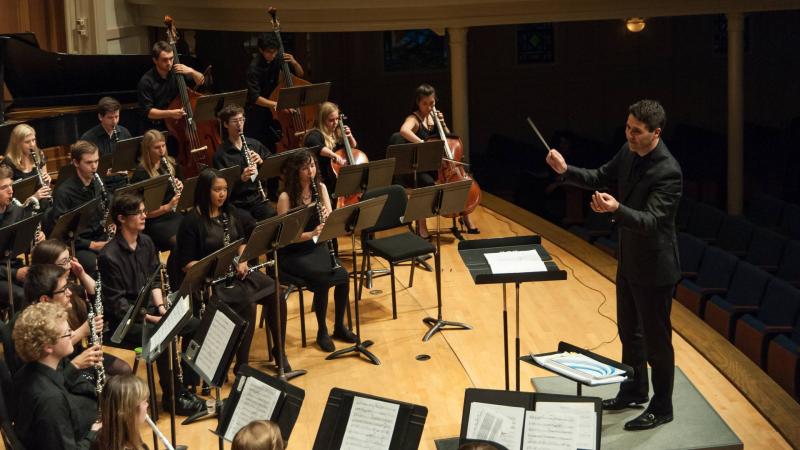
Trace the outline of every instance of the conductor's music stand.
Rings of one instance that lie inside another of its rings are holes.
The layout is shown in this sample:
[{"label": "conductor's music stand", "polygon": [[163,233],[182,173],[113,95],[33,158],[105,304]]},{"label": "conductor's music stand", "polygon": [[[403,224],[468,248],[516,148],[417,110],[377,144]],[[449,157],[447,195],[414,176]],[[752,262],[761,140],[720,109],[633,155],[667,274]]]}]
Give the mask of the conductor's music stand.
[{"label": "conductor's music stand", "polygon": [[316,105],[327,101],[330,92],[331,82],[295,86],[286,88],[281,88],[278,93],[277,110],[292,109],[312,105]]},{"label": "conductor's music stand", "polygon": [[[340,236],[351,235],[351,250],[353,261],[353,270],[356,271],[355,235],[364,229],[374,226],[386,202],[388,196],[383,196],[363,201],[334,210],[328,217],[318,238],[317,242],[335,239]],[[353,294],[355,301],[356,333],[356,343],[350,347],[336,351],[327,356],[328,360],[337,358],[351,352],[365,355],[375,366],[380,364],[379,359],[366,348],[372,345],[372,341],[361,341],[360,333],[359,304],[357,293],[357,277],[354,277],[354,289]]]},{"label": "conductor's music stand", "polygon": [[6,272],[8,287],[8,298],[11,315],[12,318],[15,313],[15,307],[13,299],[13,282],[11,274],[11,258],[28,251],[35,236],[36,229],[42,218],[42,214],[37,214],[7,226],[0,229],[0,243],[3,243],[2,253],[6,261]]},{"label": "conductor's music stand", "polygon": [[434,259],[436,278],[437,300],[437,318],[427,317],[422,321],[431,326],[422,341],[428,341],[433,334],[447,327],[462,329],[473,329],[469,325],[458,322],[445,321],[442,317],[441,274],[441,255],[440,226],[441,216],[456,213],[463,210],[466,203],[472,180],[465,180],[456,182],[437,185],[411,190],[405,213],[403,217],[404,220],[423,220],[429,217],[436,216],[436,251],[434,255]]}]

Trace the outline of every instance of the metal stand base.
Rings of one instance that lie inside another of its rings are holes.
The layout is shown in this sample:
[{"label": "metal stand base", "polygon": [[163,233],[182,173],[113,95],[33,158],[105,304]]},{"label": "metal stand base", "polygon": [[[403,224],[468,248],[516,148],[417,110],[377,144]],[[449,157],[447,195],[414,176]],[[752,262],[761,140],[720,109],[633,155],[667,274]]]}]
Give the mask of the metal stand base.
[{"label": "metal stand base", "polygon": [[307,374],[306,370],[299,369],[301,370],[295,370],[288,372],[283,373],[283,374],[277,377],[283,381],[288,381],[294,378]]},{"label": "metal stand base", "polygon": [[470,330],[474,328],[469,325],[464,323],[448,321],[441,319],[437,319],[430,317],[423,318],[423,322],[431,326],[431,327],[421,340],[426,343],[435,333],[442,330],[446,327],[450,327],[450,329],[461,329]]},{"label": "metal stand base", "polygon": [[373,353],[366,349],[366,348],[374,344],[372,340],[366,340],[347,348],[338,350],[332,353],[326,357],[326,360],[330,360],[338,358],[346,355],[352,352],[363,355],[369,359],[369,361],[376,365],[380,365],[380,361]]}]

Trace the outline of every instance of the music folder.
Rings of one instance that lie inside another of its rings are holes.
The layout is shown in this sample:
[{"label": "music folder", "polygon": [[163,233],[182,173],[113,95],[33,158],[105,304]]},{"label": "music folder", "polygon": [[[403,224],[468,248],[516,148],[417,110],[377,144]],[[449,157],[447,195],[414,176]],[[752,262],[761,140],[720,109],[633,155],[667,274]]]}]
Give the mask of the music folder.
[{"label": "music folder", "polygon": [[312,450],[355,450],[365,448],[387,450],[414,450],[418,448],[428,411],[427,407],[338,388],[333,388],[330,392]]},{"label": "music folder", "polygon": [[485,441],[496,443],[509,450],[521,450],[529,448],[550,448],[599,449],[602,426],[602,399],[595,397],[586,397],[513,391],[467,388],[465,394],[459,442],[459,446],[474,441]]},{"label": "music folder", "polygon": [[208,303],[200,324],[183,355],[184,361],[210,386],[219,387],[223,385],[225,376],[233,359],[235,352],[244,336],[247,322],[235,313],[230,307],[213,297]]},{"label": "music folder", "polygon": [[304,390],[289,383],[268,375],[247,365],[242,365],[232,386],[230,396],[226,400],[215,434],[231,442],[235,435],[242,427],[255,420],[270,420],[279,426],[284,443],[288,443],[292,431],[298,418],[305,394]]},{"label": "music folder", "polygon": [[141,315],[141,311],[146,308],[145,303],[150,297],[151,293],[151,287],[155,280],[160,274],[160,266],[158,266],[148,278],[147,282],[141,287],[136,300],[128,309],[115,330],[110,340],[116,344],[120,344],[132,325],[135,318]]},{"label": "music folder", "polygon": [[[187,294],[178,299],[156,325],[155,329],[148,333],[143,333],[142,356],[147,362],[153,362],[170,344],[175,337],[192,318],[191,296]],[[149,339],[146,337],[149,333]]]},{"label": "music folder", "polygon": [[125,193],[132,192],[137,193],[142,196],[146,212],[153,211],[161,207],[164,199],[169,181],[169,176],[165,174],[135,183],[120,187],[116,190],[114,195],[118,196]]}]

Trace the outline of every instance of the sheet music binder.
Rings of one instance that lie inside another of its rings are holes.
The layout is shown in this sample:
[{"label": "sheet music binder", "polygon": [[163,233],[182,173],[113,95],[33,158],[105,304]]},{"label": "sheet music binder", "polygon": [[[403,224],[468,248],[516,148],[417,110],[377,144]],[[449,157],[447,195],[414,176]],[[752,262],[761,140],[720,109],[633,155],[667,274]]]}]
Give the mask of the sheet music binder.
[{"label": "sheet music binder", "polygon": [[[230,307],[213,297],[208,303],[204,315],[198,328],[183,355],[184,361],[210,386],[219,387],[223,385],[225,376],[232,362],[236,350],[244,337],[244,333],[247,322],[236,314]],[[233,330],[229,336],[220,361],[213,373],[206,373],[198,367],[196,360],[210,330],[214,317],[219,313],[228,318],[234,325]]]},{"label": "sheet music binder", "polygon": [[191,297],[186,296],[178,299],[176,303],[184,301],[188,301],[188,308],[181,319],[168,332],[159,346],[154,349],[151,348],[150,341],[164,326],[168,319],[175,314],[176,309],[174,304],[156,325],[152,332],[143,333],[143,341],[147,336],[147,342],[142,343],[142,356],[148,363],[154,361],[163,351],[167,349],[175,337],[192,318]]},{"label": "sheet music binder", "polygon": [[225,401],[225,405],[222,411],[223,416],[219,418],[217,429],[213,433],[219,436],[225,436],[242,394],[243,387],[241,381],[245,378],[253,378],[270,386],[281,392],[280,397],[269,420],[275,423],[279,426],[284,443],[288,443],[290,436],[298,418],[305,395],[304,390],[289,383],[268,375],[247,365],[243,365],[239,370],[229,396]]},{"label": "sheet music binder", "polygon": [[399,405],[399,409],[393,432],[389,450],[414,450],[418,448],[428,411],[427,407],[385,398],[370,395],[334,387],[329,395],[312,450],[335,450],[340,448],[348,422],[354,397],[359,397],[391,403]]},{"label": "sheet music binder", "polygon": [[[592,403],[596,417],[595,440],[595,449],[600,449],[602,425],[602,399],[598,397],[587,397],[553,394],[521,392],[515,391],[466,388],[459,441],[459,445],[474,441],[466,438],[468,429],[471,405],[475,402],[506,406],[523,408],[527,411],[535,411],[537,404],[544,402],[583,403]],[[522,450],[522,441],[519,446],[508,450]]]},{"label": "sheet music binder", "polygon": [[[587,350],[562,341],[558,345],[558,350],[554,352],[543,353],[535,355],[536,357],[566,352],[576,353],[585,355],[597,361],[618,369],[624,371],[627,378],[633,376],[634,372],[632,367]],[[581,385],[590,386],[592,385],[585,381],[571,377],[565,374],[554,372],[547,367],[541,365],[536,362],[531,355],[521,356],[519,360],[533,365],[539,367],[576,382],[578,385],[578,390],[577,395],[581,395]]]}]

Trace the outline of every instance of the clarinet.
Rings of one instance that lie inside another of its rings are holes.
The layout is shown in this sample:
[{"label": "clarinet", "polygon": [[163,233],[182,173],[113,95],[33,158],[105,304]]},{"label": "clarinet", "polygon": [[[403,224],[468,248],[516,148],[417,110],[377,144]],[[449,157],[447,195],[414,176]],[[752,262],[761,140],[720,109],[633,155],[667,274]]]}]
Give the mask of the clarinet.
[{"label": "clarinet", "polygon": [[[231,243],[230,230],[230,220],[227,213],[221,211],[219,218],[223,228],[223,247],[227,247]],[[238,256],[233,258],[234,259],[229,268],[229,270],[225,278],[228,280],[227,287],[231,287],[231,283],[235,275],[236,265],[238,262]]]},{"label": "clarinet", "polygon": [[[98,345],[102,346],[102,330],[97,330],[95,324],[94,320],[96,316],[103,316],[102,295],[101,297],[102,283],[101,274],[98,268],[97,275],[97,280],[95,290],[95,298],[93,303],[91,302],[88,303],[88,309],[87,320],[89,328],[89,348]],[[102,360],[95,368],[95,390],[99,400],[106,382],[106,376]],[[101,402],[98,401],[98,414],[100,411]]]},{"label": "clarinet", "polygon": [[[177,180],[175,177],[174,172],[172,168],[169,164],[165,156],[162,156],[160,160],[160,164],[166,171],[169,176],[169,181],[175,194],[176,195],[180,195],[182,190],[178,188]],[[175,212],[177,207],[177,204],[172,207],[172,211]]]},{"label": "clarinet", "polygon": [[119,135],[117,125],[113,126],[111,135],[110,139],[112,143],[116,144],[120,139],[119,140]]},{"label": "clarinet", "polygon": [[[39,184],[43,187],[50,185],[46,183],[41,169],[41,160],[37,149],[33,149],[30,154]],[[29,201],[32,201],[32,210],[33,214],[39,213],[40,207],[40,202],[34,197],[29,197],[25,202],[27,205]],[[37,226],[34,235],[34,243],[32,243],[32,247],[33,247],[36,237],[42,231],[41,221]]]},{"label": "clarinet", "polygon": [[100,176],[97,172],[94,172],[94,176],[96,180],[99,184],[101,191],[101,207],[103,211],[102,218],[100,224],[103,229],[105,229],[109,240],[113,239],[115,235],[115,229],[111,225],[107,225],[110,212],[110,206],[109,196],[104,184]]},{"label": "clarinet", "polygon": [[[312,179],[310,185],[311,183],[312,195],[312,201],[316,202],[316,207],[318,215],[319,221],[321,224],[325,222],[325,217],[323,213],[323,208],[316,183],[314,179]],[[326,241],[330,258],[331,272],[341,267],[336,258],[334,246],[332,240]]]},{"label": "clarinet", "polygon": [[[172,293],[168,273],[163,263],[160,264],[161,274],[163,279],[162,288],[166,305],[166,311],[170,310],[175,298],[175,294]],[[174,339],[176,346],[176,355],[175,355],[177,362],[176,375],[179,383],[182,387],[184,383],[183,371],[181,365],[181,356],[177,345],[178,339],[177,334]]]},{"label": "clarinet", "polygon": [[[254,166],[253,165],[249,155],[249,148],[242,130],[239,134],[241,140],[242,146],[242,152],[246,163],[246,167]],[[262,183],[260,179],[255,179],[258,191],[262,201],[267,201],[267,196],[264,190]],[[256,167],[256,173],[252,176],[257,177],[258,173]]]}]

